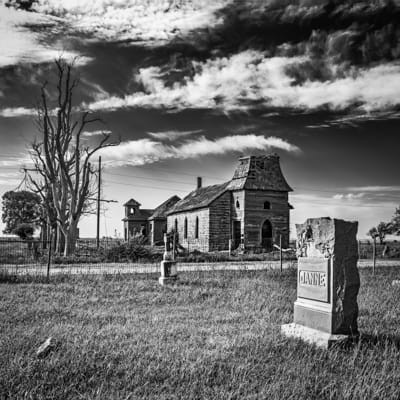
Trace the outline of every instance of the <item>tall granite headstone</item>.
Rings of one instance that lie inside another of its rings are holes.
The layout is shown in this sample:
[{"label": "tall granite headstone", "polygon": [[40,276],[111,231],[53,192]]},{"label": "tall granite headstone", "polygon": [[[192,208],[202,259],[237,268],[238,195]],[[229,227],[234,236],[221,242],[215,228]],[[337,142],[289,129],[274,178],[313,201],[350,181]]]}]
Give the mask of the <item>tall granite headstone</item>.
[{"label": "tall granite headstone", "polygon": [[298,270],[297,283],[297,299],[294,305],[294,323],[281,326],[282,333],[290,337],[296,337],[323,347],[329,347],[333,342],[357,338],[359,334],[357,323],[358,312],[357,297],[360,285],[359,275],[357,266],[358,254],[358,249],[356,236],[358,223],[325,217],[309,219],[303,224],[296,225],[297,237]]}]

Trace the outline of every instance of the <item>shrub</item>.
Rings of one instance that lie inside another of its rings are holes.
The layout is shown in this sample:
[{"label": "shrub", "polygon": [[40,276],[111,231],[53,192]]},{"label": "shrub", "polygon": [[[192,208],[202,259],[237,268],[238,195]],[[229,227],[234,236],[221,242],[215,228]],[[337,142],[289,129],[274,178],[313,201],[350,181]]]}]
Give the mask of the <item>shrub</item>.
[{"label": "shrub", "polygon": [[23,240],[25,240],[29,238],[32,238],[34,233],[34,227],[31,225],[26,223],[22,223],[22,224],[17,225],[15,229],[13,231],[14,234],[18,236]]}]

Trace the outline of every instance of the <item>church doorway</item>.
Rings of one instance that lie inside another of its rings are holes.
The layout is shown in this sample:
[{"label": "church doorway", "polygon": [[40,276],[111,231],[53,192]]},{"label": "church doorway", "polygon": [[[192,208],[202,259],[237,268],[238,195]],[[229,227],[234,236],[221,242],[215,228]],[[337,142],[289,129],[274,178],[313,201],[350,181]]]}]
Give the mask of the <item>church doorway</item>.
[{"label": "church doorway", "polygon": [[232,249],[236,249],[239,247],[241,238],[241,221],[233,221],[233,230],[232,234],[233,240],[232,246],[233,245]]},{"label": "church doorway", "polygon": [[261,231],[261,244],[262,248],[268,251],[272,251],[273,247],[273,243],[272,226],[271,222],[269,220],[265,220],[262,226]]}]

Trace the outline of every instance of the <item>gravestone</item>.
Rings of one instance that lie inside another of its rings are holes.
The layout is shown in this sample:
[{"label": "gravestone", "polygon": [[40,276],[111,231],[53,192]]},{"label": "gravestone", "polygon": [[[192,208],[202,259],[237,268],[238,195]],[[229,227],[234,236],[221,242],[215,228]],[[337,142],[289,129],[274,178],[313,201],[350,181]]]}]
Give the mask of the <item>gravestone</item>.
[{"label": "gravestone", "polygon": [[358,312],[357,297],[360,285],[360,280],[357,266],[358,254],[358,249],[356,236],[358,223],[336,219],[326,218],[315,218],[307,220],[304,224],[296,225],[297,237],[298,270],[297,283],[297,299],[294,305],[294,323],[281,326],[281,332],[287,336],[300,338],[321,347],[327,348],[335,342],[358,338],[359,334],[357,323]]},{"label": "gravestone", "polygon": [[159,278],[159,284],[163,285],[175,282],[178,277],[176,265],[176,261],[173,260],[173,255],[171,242],[172,236],[164,233],[164,238],[165,250],[163,255],[163,259],[161,262],[161,275]]}]

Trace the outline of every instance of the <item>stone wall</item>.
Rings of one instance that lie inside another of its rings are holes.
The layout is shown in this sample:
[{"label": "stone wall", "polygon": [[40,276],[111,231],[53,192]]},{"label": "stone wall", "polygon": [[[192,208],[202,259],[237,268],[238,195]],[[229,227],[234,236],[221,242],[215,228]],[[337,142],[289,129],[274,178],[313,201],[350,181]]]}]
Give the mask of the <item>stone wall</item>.
[{"label": "stone wall", "polygon": [[[167,219],[167,226],[168,232],[175,229],[175,221],[177,221],[177,231],[180,245],[191,250],[210,251],[209,235],[210,213],[209,208],[204,208],[202,209],[194,210],[171,215]],[[196,217],[198,217],[199,223],[198,234],[198,238],[195,237],[195,233]],[[185,219],[187,219],[187,236],[185,239],[184,230]]]}]

